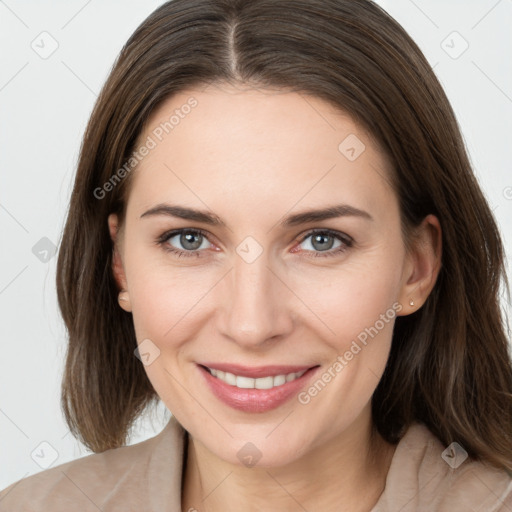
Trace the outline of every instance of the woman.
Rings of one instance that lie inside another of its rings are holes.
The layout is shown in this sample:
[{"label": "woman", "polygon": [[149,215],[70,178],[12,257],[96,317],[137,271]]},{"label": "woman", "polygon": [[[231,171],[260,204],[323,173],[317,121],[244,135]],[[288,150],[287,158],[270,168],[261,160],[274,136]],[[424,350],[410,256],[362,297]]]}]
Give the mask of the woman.
[{"label": "woman", "polygon": [[[512,510],[512,366],[499,303],[500,283],[506,284],[501,239],[491,212],[474,177],[452,109],[424,56],[401,27],[369,0],[253,0],[175,0],[160,7],[136,30],[122,51],[99,97],[86,132],[58,262],[57,295],[70,338],[62,391],[62,407],[73,434],[96,453],[23,479],[3,491],[0,510],[121,510],[197,511],[238,510],[398,511]],[[147,406],[161,399],[174,416],[159,436],[125,447],[129,427]]]}]

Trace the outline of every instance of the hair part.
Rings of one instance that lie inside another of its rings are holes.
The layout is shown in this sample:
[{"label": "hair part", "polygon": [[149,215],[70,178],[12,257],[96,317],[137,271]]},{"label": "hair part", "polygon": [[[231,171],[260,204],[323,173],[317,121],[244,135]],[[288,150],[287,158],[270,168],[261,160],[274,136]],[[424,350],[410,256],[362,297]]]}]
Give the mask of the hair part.
[{"label": "hair part", "polygon": [[95,453],[123,445],[134,420],[158,397],[134,352],[137,346],[132,317],[117,305],[118,288],[112,272],[112,246],[106,218],[116,212],[122,221],[133,176],[132,172],[100,200],[93,194],[127,161],[152,112],[174,93],[213,83],[242,84],[267,89],[280,89],[314,95],[348,114],[374,138],[392,166],[391,180],[399,201],[405,244],[409,243],[414,230],[429,213],[437,216],[442,226],[442,266],[434,288],[423,307],[412,315],[396,318],[389,361],[371,402],[374,426],[387,441],[396,444],[412,421],[422,422],[446,445],[455,440],[473,457],[512,470],[512,370],[510,350],[500,305],[500,285],[507,287],[503,247],[494,217],[473,173],[453,110],[429,63],[403,28],[380,7],[368,0],[173,0],[162,5],[137,28],[122,50],[98,98],[85,133],[57,264],[57,288],[59,304],[69,335],[61,402],[65,418],[73,434]]}]

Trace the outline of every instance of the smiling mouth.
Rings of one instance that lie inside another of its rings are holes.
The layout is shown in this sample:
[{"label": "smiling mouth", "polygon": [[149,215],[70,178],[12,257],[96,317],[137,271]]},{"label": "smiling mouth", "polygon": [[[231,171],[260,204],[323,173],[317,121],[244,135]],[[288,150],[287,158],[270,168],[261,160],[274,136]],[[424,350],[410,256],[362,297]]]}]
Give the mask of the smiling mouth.
[{"label": "smiling mouth", "polygon": [[258,367],[218,362],[203,362],[195,364],[204,378],[207,385],[215,397],[230,407],[246,413],[261,413],[275,409],[291,399],[313,376],[320,369],[320,365],[311,366],[301,365],[271,365]]},{"label": "smiling mouth", "polygon": [[301,377],[308,369],[297,372],[257,378],[246,377],[203,366],[212,376],[222,381],[231,386],[243,389],[260,389],[264,390],[278,387],[295,380]]},{"label": "smiling mouth", "polygon": [[202,369],[207,372],[213,377],[232,387],[242,389],[246,389],[267,390],[283,386],[300,378],[310,370],[316,369],[319,365],[311,367],[305,366],[272,366],[253,368],[243,366],[220,363],[212,363],[210,367],[208,364],[198,364]]}]

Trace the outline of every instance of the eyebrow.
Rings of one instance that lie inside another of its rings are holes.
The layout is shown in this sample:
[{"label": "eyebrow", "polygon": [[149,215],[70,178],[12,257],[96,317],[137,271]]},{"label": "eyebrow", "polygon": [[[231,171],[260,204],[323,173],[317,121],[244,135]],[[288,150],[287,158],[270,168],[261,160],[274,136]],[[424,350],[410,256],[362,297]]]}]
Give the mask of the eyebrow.
[{"label": "eyebrow", "polygon": [[[365,211],[346,204],[341,204],[319,209],[313,209],[290,215],[278,223],[280,227],[293,227],[298,225],[321,221],[334,218],[349,216],[358,217],[366,220],[373,221],[373,217]],[[223,227],[227,225],[216,215],[203,210],[199,210],[181,206],[168,204],[160,204],[143,213],[140,218],[161,215],[175,217],[214,226]]]}]

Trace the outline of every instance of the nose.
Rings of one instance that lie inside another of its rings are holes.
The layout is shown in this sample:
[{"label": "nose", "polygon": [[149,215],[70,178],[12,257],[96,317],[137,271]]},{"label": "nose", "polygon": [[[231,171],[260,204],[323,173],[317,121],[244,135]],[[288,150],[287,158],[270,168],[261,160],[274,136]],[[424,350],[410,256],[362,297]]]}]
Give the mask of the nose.
[{"label": "nose", "polygon": [[235,255],[233,268],[223,281],[221,291],[222,295],[221,302],[224,306],[219,316],[221,334],[240,346],[255,349],[261,348],[266,349],[269,342],[275,342],[289,334],[292,330],[294,321],[292,311],[289,307],[292,294],[276,270],[272,269],[265,252],[254,261],[249,263],[239,256]]}]

